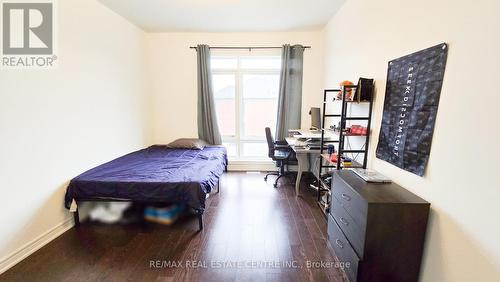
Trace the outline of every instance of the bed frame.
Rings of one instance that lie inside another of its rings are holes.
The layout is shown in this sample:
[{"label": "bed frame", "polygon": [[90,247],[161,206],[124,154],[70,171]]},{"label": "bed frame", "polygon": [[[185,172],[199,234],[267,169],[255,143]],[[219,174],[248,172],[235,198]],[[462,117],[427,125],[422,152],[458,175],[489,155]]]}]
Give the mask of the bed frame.
[{"label": "bed frame", "polygon": [[[75,227],[79,227],[80,225],[80,220],[78,208],[78,203],[85,202],[132,202],[144,204],[152,204],[156,203],[167,204],[173,204],[170,202],[150,202],[136,201],[132,201],[125,199],[111,199],[91,198],[83,198],[85,199],[81,199],[75,200],[77,207],[75,211],[73,214]],[[195,212],[198,218],[199,226],[199,231],[203,230],[203,210],[199,209],[194,209]],[[220,176],[217,185],[217,195],[220,191]],[[227,172],[227,166],[226,164],[224,172]]]}]

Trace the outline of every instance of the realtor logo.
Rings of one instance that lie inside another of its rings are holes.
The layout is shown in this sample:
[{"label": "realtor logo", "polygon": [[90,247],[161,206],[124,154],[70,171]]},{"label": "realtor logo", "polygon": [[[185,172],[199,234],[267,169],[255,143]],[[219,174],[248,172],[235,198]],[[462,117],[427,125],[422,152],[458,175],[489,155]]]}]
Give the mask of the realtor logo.
[{"label": "realtor logo", "polygon": [[34,2],[2,1],[2,53],[1,65],[5,68],[48,68],[53,67],[57,58],[54,53],[54,6],[52,2],[42,1]]}]

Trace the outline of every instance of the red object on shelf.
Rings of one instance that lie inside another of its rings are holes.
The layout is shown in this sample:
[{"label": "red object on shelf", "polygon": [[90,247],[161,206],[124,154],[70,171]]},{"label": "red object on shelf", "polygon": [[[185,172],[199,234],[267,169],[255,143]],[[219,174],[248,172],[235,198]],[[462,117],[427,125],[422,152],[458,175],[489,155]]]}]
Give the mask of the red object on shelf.
[{"label": "red object on shelf", "polygon": [[338,156],[337,153],[332,153],[330,157],[330,161],[334,163],[338,162],[337,161]]},{"label": "red object on shelf", "polygon": [[357,125],[352,125],[350,129],[350,135],[366,135],[367,133],[367,128],[363,126]]}]

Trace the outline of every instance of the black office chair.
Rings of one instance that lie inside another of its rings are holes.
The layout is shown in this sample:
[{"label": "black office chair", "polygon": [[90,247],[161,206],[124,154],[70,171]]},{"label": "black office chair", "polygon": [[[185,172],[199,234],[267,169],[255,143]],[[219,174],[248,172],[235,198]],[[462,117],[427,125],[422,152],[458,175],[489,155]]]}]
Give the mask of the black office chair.
[{"label": "black office chair", "polygon": [[284,141],[275,141],[272,135],[269,127],[265,128],[266,137],[268,145],[268,155],[272,160],[276,162],[276,164],[279,168],[279,170],[275,172],[271,172],[265,175],[264,179],[266,182],[269,175],[274,175],[278,176],[273,186],[276,187],[280,178],[290,174],[286,168],[290,159],[292,152],[290,146]]}]

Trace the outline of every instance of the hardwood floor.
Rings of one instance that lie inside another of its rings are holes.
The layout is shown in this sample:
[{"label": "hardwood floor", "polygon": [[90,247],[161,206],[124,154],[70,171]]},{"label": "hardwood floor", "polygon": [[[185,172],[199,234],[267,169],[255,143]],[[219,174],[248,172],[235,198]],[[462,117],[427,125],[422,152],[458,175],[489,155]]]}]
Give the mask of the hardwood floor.
[{"label": "hardwood floor", "polygon": [[334,262],[335,258],[327,241],[327,222],[315,202],[312,190],[302,186],[302,197],[295,198],[293,185],[289,179],[280,180],[279,188],[273,188],[273,176],[265,183],[262,174],[228,172],[221,180],[221,193],[212,195],[208,200],[204,217],[205,229],[197,233],[198,223],[196,217],[184,217],[171,226],[130,224],[126,225],[107,225],[83,222],[79,229],[73,228],[0,276],[1,281],[211,281],[345,281],[342,271],[334,266],[324,266],[308,267],[308,262]]}]

